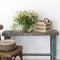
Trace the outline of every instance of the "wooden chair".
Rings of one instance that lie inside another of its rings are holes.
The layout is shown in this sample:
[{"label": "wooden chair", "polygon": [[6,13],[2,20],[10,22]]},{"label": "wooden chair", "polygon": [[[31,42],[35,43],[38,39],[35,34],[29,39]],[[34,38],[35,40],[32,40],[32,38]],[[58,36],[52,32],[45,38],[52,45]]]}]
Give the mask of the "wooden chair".
[{"label": "wooden chair", "polygon": [[3,29],[3,25],[1,23],[0,26],[0,30]]},{"label": "wooden chair", "polygon": [[[3,25],[1,23],[0,25],[0,30],[4,29],[3,28]],[[1,33],[0,35],[0,41],[1,39]]]},{"label": "wooden chair", "polygon": [[4,60],[7,59],[12,60],[12,57],[14,57],[14,60],[15,60],[16,56],[19,56],[20,58],[20,60],[23,60],[22,53],[22,46],[17,46],[14,50],[8,51],[0,51],[0,60],[2,60],[3,57]]}]

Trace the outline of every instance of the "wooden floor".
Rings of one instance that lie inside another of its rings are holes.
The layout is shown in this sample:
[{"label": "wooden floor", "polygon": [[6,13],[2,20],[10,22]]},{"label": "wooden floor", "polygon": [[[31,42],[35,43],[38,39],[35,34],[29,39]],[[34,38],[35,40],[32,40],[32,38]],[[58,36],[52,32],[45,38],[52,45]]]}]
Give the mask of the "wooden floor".
[{"label": "wooden floor", "polygon": [[[39,59],[39,60],[49,60],[49,59]],[[23,59],[23,60],[27,60],[27,59]],[[19,60],[19,59],[16,59],[16,60]],[[32,59],[29,59],[29,60],[32,60]],[[38,60],[38,59],[35,59],[35,60]],[[57,60],[60,60],[60,59],[57,59]],[[34,60],[34,59],[33,60]]]},{"label": "wooden floor", "polygon": [[[42,58],[24,58],[23,56],[23,60],[50,60],[50,58],[44,58],[46,59]],[[18,56],[15,60],[20,60]],[[58,59],[56,60],[60,60],[60,59]]]},{"label": "wooden floor", "polygon": [[[49,59],[22,59],[25,60],[51,60]],[[17,59],[15,60],[19,60],[21,59]],[[56,59],[59,60],[60,60],[60,59]]]}]

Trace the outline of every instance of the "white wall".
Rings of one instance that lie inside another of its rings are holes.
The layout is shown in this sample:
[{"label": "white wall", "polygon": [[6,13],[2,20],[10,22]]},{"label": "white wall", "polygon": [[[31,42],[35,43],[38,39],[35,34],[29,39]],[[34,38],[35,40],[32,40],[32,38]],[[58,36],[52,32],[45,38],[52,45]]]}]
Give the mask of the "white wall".
[{"label": "white wall", "polygon": [[[42,19],[46,17],[50,19],[52,22],[53,20],[53,28],[57,30],[58,30],[59,34],[60,32],[60,25],[59,27],[60,23],[60,0],[0,0],[0,24],[3,24],[4,25],[4,29],[2,30],[9,30],[11,25],[13,21],[13,17],[15,16],[16,12],[16,11],[23,10],[33,10],[38,11],[39,15],[40,13],[40,18]],[[33,36],[29,37],[25,37],[21,36],[23,37],[15,37],[16,39],[17,44],[20,44],[24,46],[24,48],[23,52],[39,52],[37,53],[42,52],[49,52],[47,53],[51,52],[49,50],[49,37],[46,38],[46,35],[44,38],[42,37],[37,36],[39,37],[31,37]],[[60,34],[57,38],[57,58],[59,58],[60,54]],[[37,46],[36,44],[37,42]],[[39,39],[41,40],[38,40]]]}]

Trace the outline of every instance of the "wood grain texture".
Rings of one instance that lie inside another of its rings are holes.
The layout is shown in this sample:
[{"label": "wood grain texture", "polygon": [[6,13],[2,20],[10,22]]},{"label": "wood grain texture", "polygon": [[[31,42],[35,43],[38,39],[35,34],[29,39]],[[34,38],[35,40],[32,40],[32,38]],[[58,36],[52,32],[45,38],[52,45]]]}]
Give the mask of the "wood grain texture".
[{"label": "wood grain texture", "polygon": [[3,29],[3,25],[1,23],[0,26],[0,30]]},{"label": "wood grain texture", "polygon": [[58,35],[59,34],[56,30],[52,30],[49,32],[45,33],[32,31],[33,32],[28,32],[28,33],[17,30],[16,31],[6,30],[2,32],[2,36],[40,36],[44,35],[42,36],[47,35]]}]

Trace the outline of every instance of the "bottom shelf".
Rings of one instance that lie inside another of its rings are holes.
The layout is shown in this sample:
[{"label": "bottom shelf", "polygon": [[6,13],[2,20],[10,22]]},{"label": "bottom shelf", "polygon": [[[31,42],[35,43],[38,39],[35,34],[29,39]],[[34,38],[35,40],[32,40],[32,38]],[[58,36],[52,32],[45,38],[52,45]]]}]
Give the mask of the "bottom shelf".
[{"label": "bottom shelf", "polygon": [[36,54],[28,53],[24,53],[23,56],[51,56],[51,54]]}]

